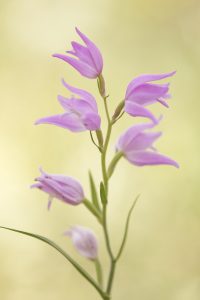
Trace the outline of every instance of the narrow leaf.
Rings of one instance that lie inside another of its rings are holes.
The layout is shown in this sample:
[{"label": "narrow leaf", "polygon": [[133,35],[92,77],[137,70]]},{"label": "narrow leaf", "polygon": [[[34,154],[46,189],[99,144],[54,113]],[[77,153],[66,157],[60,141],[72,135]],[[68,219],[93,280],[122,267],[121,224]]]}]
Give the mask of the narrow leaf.
[{"label": "narrow leaf", "polygon": [[102,204],[105,205],[107,204],[107,197],[105,189],[103,182],[101,182],[100,185],[100,195]]},{"label": "narrow leaf", "polygon": [[135,199],[128,213],[126,221],[124,233],[121,245],[118,253],[115,260],[117,261],[120,257],[123,251],[126,241],[128,233],[128,231],[131,215],[136,204],[140,196],[139,194]]},{"label": "narrow leaf", "polygon": [[49,245],[55,249],[68,260],[81,275],[97,290],[102,297],[105,297],[105,294],[94,280],[87,272],[86,270],[85,270],[73,259],[61,248],[55,243],[47,238],[40,235],[35,234],[19,230],[0,226],[0,228],[8,230],[22,234],[35,238]]},{"label": "narrow leaf", "polygon": [[117,164],[124,154],[122,153],[124,152],[118,151],[113,158],[110,164],[109,163],[108,172],[108,177],[109,179],[112,175],[115,169]]},{"label": "narrow leaf", "polygon": [[101,211],[100,207],[99,202],[98,196],[96,188],[93,177],[91,172],[89,170],[89,174],[90,188],[92,201],[94,205],[97,209],[99,211]]},{"label": "narrow leaf", "polygon": [[85,199],[84,198],[83,203],[90,212],[97,218],[101,225],[103,221],[102,220],[102,215],[100,211],[96,209],[96,208],[89,200]]}]

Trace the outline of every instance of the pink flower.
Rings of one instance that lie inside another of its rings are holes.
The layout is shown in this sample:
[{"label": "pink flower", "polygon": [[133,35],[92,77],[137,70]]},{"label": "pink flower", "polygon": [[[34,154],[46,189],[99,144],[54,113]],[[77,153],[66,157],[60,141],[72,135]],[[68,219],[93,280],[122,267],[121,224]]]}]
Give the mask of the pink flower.
[{"label": "pink flower", "polygon": [[168,92],[169,90],[169,84],[160,84],[150,83],[151,81],[155,81],[163,79],[169,77],[173,76],[176,72],[170,72],[172,73],[158,74],[153,74],[141,75],[132,80],[129,84],[126,91],[125,100],[125,111],[132,116],[137,117],[137,116],[151,119],[155,124],[156,120],[155,116],[145,107],[151,104],[158,102],[167,107],[168,107],[168,103],[166,101],[170,96]]},{"label": "pink flower", "polygon": [[87,228],[80,226],[75,226],[73,227],[64,234],[68,235],[72,240],[72,242],[74,246],[79,253],[81,255],[89,259],[94,260],[97,258],[98,254],[98,245],[96,237],[94,233],[88,228]]},{"label": "pink flower", "polygon": [[45,192],[49,195],[49,202],[48,207],[49,209],[53,198],[56,198],[66,203],[73,205],[77,205],[81,203],[84,199],[84,194],[83,189],[81,185],[78,181],[71,177],[61,175],[53,174],[49,174],[45,172],[40,167],[41,176],[36,178],[37,183],[33,184],[30,188],[37,188]]},{"label": "pink flower", "polygon": [[137,166],[154,165],[172,165],[176,167],[180,167],[175,161],[168,157],[163,155],[156,152],[154,146],[153,148],[153,143],[161,136],[161,132],[146,132],[146,130],[151,128],[156,125],[152,123],[147,123],[145,124],[139,124],[131,127],[122,134],[117,143],[116,147],[117,151],[121,151],[129,162]]},{"label": "pink flower", "polygon": [[58,54],[54,54],[53,57],[55,57],[59,58],[63,60],[69,64],[74,68],[82,75],[89,78],[96,78],[101,74],[103,67],[103,61],[102,56],[99,50],[93,42],[76,28],[76,31],[85,44],[85,46],[73,41],[72,46],[73,50],[66,52],[68,53],[74,56],[75,57],[72,57],[68,55]]},{"label": "pink flower", "polygon": [[68,84],[63,80],[63,85],[70,91],[80,96],[80,98],[76,98],[73,96],[69,98],[66,98],[62,96],[58,96],[58,100],[63,108],[65,109],[66,113],[51,116],[42,118],[37,120],[35,124],[50,124],[58,126],[64,128],[68,129],[73,132],[78,132],[88,130],[92,131],[93,130],[97,130],[100,128],[101,120],[98,111],[97,105],[94,97],[89,93],[83,90],[73,87]]}]

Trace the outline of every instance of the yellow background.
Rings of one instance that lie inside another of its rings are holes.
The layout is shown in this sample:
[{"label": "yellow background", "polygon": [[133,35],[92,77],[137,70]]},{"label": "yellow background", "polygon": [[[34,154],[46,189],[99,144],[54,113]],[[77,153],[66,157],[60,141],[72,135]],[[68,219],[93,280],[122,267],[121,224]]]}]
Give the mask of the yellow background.
[{"label": "yellow background", "polygon": [[[164,134],[157,144],[159,151],[177,160],[181,166],[180,170],[166,166],[138,168],[131,165],[126,161],[121,161],[111,182],[111,196],[109,206],[109,226],[114,250],[119,245],[127,211],[134,197],[141,192],[141,198],[135,210],[125,251],[118,267],[112,299],[165,300],[198,300],[200,293],[200,212],[199,191],[199,129],[200,28],[200,0],[113,0],[109,1],[103,0],[64,0],[0,0],[0,7],[0,144],[0,225],[13,227],[45,235],[58,243],[89,270],[93,274],[94,270],[92,265],[76,254],[69,240],[61,235],[70,225],[77,224],[92,227],[98,235],[100,243],[100,253],[104,266],[108,265],[101,230],[93,217],[89,216],[85,208],[81,206],[74,208],[55,200],[49,213],[46,209],[47,195],[36,190],[30,190],[29,186],[38,174],[38,167],[41,166],[50,173],[61,173],[76,177],[84,186],[87,194],[89,190],[87,174],[89,167],[93,172],[97,181],[101,174],[98,153],[90,141],[88,132],[77,134],[50,125],[34,126],[34,121],[41,117],[61,112],[56,99],[58,93],[65,93],[59,79],[63,77],[73,85],[87,89],[97,97],[101,112],[102,104],[98,96],[95,81],[83,78],[67,64],[51,57],[51,53],[62,52],[70,48],[70,40],[78,40],[73,27],[77,26],[95,42],[102,51],[104,59],[104,75],[106,79],[111,109],[123,98],[128,82],[140,73],[159,73],[177,70],[177,75],[170,80],[173,97],[170,101],[170,110],[159,106],[152,108],[156,115],[163,113],[165,117],[160,127]],[[86,299],[100,299],[93,288],[60,256],[52,249],[36,240],[1,230],[0,235],[0,299],[5,300],[35,299],[39,300]],[[111,150],[119,133],[138,120],[125,115],[115,127],[111,144]]]}]

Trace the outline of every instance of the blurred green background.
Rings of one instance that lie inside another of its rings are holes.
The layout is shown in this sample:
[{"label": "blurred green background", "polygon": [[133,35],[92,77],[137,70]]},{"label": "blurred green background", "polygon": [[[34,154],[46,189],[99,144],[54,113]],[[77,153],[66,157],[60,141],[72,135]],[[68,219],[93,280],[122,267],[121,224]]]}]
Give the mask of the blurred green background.
[{"label": "blurred green background", "polygon": [[[49,213],[47,209],[47,195],[35,190],[30,190],[29,186],[37,175],[39,165],[51,173],[61,173],[73,176],[82,182],[87,194],[89,190],[87,174],[88,167],[94,172],[96,181],[100,179],[101,173],[98,153],[90,141],[88,133],[73,134],[61,128],[45,125],[36,127],[33,124],[36,119],[62,111],[56,100],[57,94],[65,92],[59,80],[64,77],[67,82],[86,89],[96,95],[101,111],[102,104],[98,96],[95,81],[84,78],[66,64],[51,57],[54,52],[63,52],[70,47],[70,40],[78,40],[74,30],[76,25],[93,40],[102,51],[104,59],[104,73],[110,98],[110,106],[112,110],[123,97],[128,82],[140,73],[159,73],[177,70],[177,74],[172,80],[171,91],[173,95],[169,111],[158,105],[153,111],[158,115],[162,112],[165,117],[160,127],[164,132],[162,139],[157,143],[159,151],[177,160],[181,166],[180,171],[168,166],[137,168],[131,165],[125,160],[121,162],[111,182],[111,196],[109,206],[109,225],[113,246],[117,250],[121,237],[127,211],[134,197],[141,192],[141,198],[135,210],[125,251],[118,267],[112,299],[163,300],[198,300],[200,293],[200,239],[199,164],[199,127],[200,27],[200,0],[83,0],[59,0],[0,0],[0,80],[1,84],[0,95],[1,106],[0,113],[0,134],[1,138],[0,155],[0,224],[42,234],[56,241],[92,273],[94,272],[93,266],[75,253],[69,240],[61,235],[70,225],[77,224],[92,227],[98,235],[101,246],[100,252],[103,263],[107,266],[108,262],[105,252],[101,230],[93,217],[88,215],[84,207],[72,207],[55,200]],[[0,230],[0,299],[9,300],[100,299],[91,286],[60,256],[52,249],[36,240]],[[116,125],[111,144],[111,150],[119,133],[136,121],[127,115]]]}]

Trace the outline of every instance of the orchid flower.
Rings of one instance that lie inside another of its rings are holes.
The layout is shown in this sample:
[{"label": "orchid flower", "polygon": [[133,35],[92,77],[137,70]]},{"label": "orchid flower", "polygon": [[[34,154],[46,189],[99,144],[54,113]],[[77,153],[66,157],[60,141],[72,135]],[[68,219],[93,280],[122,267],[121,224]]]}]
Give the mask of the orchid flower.
[{"label": "orchid flower", "polygon": [[126,92],[125,99],[125,111],[132,116],[136,117],[138,116],[147,118],[152,120],[155,124],[156,120],[155,116],[145,107],[151,104],[158,102],[167,107],[169,106],[166,100],[170,98],[169,89],[169,84],[157,84],[150,82],[160,80],[172,76],[177,72],[170,72],[172,73],[158,74],[153,74],[141,75],[132,80],[128,85]]},{"label": "orchid flower", "polygon": [[47,173],[41,168],[40,167],[41,176],[40,176],[35,179],[38,182],[34,184],[30,187],[39,189],[43,191],[49,195],[49,200],[48,207],[49,209],[53,198],[56,198],[66,203],[74,206],[80,204],[84,199],[84,194],[83,189],[80,183],[75,179],[71,177],[62,175],[52,174]]},{"label": "orchid flower", "polygon": [[51,116],[42,118],[36,121],[35,124],[52,124],[64,128],[68,129],[73,132],[77,132],[89,130],[91,131],[100,129],[101,120],[98,111],[97,105],[95,99],[89,92],[73,87],[68,84],[63,80],[62,83],[67,89],[73,93],[77,94],[81,98],[76,98],[73,96],[69,98],[64,97],[59,95],[58,100],[61,105],[65,110],[65,113]]},{"label": "orchid flower", "polygon": [[69,229],[69,230],[65,232],[65,235],[69,236],[72,240],[72,242],[77,251],[83,256],[89,259],[93,260],[97,259],[98,255],[98,245],[96,237],[92,230],[91,230],[88,228],[80,226],[74,226]]},{"label": "orchid flower", "polygon": [[102,56],[99,50],[93,42],[77,28],[76,29],[77,33],[85,44],[84,46],[74,41],[71,43],[73,49],[70,51],[65,51],[75,57],[72,57],[68,55],[58,54],[54,54],[53,57],[56,57],[63,60],[69,64],[74,68],[83,76],[90,78],[96,78],[102,73],[103,65],[103,61]]},{"label": "orchid flower", "polygon": [[174,166],[178,168],[179,166],[175,161],[168,157],[156,152],[153,143],[161,136],[162,132],[146,132],[146,130],[154,127],[156,125],[153,123],[143,123],[145,124],[140,124],[132,126],[121,135],[117,143],[116,148],[117,152],[122,152],[125,158],[131,163],[137,166],[154,165],[170,165]]}]

